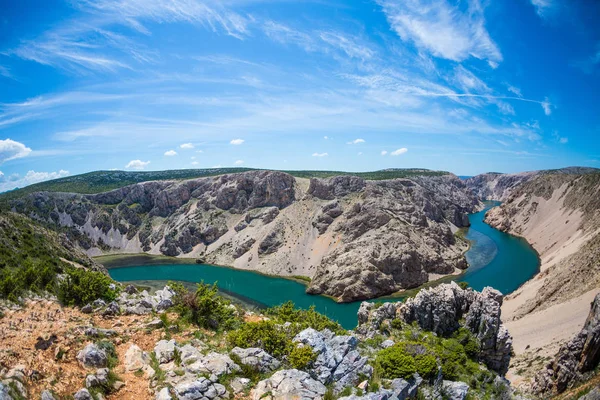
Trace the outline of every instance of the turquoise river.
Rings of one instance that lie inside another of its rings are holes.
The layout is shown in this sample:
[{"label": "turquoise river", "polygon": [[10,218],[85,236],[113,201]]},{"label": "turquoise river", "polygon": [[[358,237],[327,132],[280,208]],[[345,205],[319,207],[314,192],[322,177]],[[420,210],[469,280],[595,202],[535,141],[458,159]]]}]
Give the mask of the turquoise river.
[{"label": "turquoise river", "polygon": [[[254,272],[209,265],[185,264],[162,264],[158,265],[136,265],[109,269],[110,277],[121,282],[174,281],[216,283],[221,291],[259,306],[273,306],[291,300],[299,307],[306,308],[314,305],[318,311],[327,315],[348,329],[355,328],[357,321],[357,311],[361,302],[340,304],[327,297],[305,294],[305,285],[292,280],[262,275]],[[515,290],[526,281],[532,278],[539,268],[539,259],[536,253],[525,240],[502,232],[491,227],[483,222],[486,210],[498,204],[497,202],[486,202],[485,210],[469,215],[471,225],[465,237],[471,241],[471,247],[465,255],[470,265],[466,272],[456,279],[460,281],[467,281],[476,291],[490,285],[506,294]],[[398,301],[402,298],[381,298],[376,300]]]}]

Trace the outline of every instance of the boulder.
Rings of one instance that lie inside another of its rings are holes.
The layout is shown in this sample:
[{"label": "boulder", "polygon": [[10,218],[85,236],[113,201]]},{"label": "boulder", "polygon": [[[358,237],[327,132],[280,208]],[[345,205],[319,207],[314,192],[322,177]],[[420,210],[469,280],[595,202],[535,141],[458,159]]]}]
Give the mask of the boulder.
[{"label": "boulder", "polygon": [[108,376],[109,374],[109,368],[102,368],[97,370],[94,374],[87,375],[85,383],[87,389],[97,388],[104,387],[108,386],[109,380]]},{"label": "boulder", "polygon": [[81,308],[81,312],[87,314],[89,314],[93,312],[93,308],[91,304],[87,304]]},{"label": "boulder", "polygon": [[224,386],[218,383],[214,383],[205,378],[199,378],[192,382],[179,384],[174,387],[174,390],[177,400],[199,400],[207,399],[211,400],[216,399],[229,399],[229,394]]},{"label": "boulder", "polygon": [[117,302],[113,301],[114,302],[109,303],[105,310],[103,311],[102,315],[106,317],[110,317],[119,315],[121,311],[119,306]]},{"label": "boulder", "polygon": [[14,400],[10,393],[10,389],[7,384],[6,386],[4,383],[0,382],[0,400]]},{"label": "boulder", "polygon": [[361,376],[371,377],[373,369],[368,363],[368,359],[360,355],[357,349],[358,339],[353,336],[337,336],[327,329],[319,332],[311,328],[308,328],[299,333],[293,340],[294,342],[309,346],[317,354],[317,358],[311,367],[309,372],[320,382],[326,385],[332,383],[336,393],[340,392],[346,387],[358,384]]},{"label": "boulder", "polygon": [[230,352],[239,358],[242,364],[250,366],[255,368],[259,371],[263,373],[274,371],[280,367],[280,362],[263,350],[259,348],[250,348],[244,349],[236,347]]},{"label": "boulder", "polygon": [[148,365],[150,361],[149,355],[136,345],[132,344],[128,349],[125,354],[125,370],[130,372],[135,371],[142,369]]},{"label": "boulder", "polygon": [[175,340],[161,340],[155,344],[154,351],[156,358],[160,364],[164,364],[168,363],[174,359],[176,344]]},{"label": "boulder", "polygon": [[468,383],[460,382],[448,381],[444,380],[442,384],[442,394],[444,399],[453,400],[464,400],[467,396],[469,389]]},{"label": "boulder", "polygon": [[80,363],[85,367],[92,368],[105,368],[108,364],[108,359],[106,354],[104,350],[100,349],[97,345],[93,344],[89,344],[77,354],[77,358]]},{"label": "boulder", "polygon": [[240,367],[232,361],[230,357],[226,355],[212,352],[193,363],[188,365],[185,369],[189,372],[195,374],[204,374],[215,375],[217,378],[225,374],[230,374],[239,371]]},{"label": "boulder", "polygon": [[320,382],[311,378],[309,374],[305,372],[293,369],[289,370],[283,370],[276,372],[273,376],[258,383],[253,392],[253,400],[270,399],[274,400],[281,399],[298,399],[315,400],[323,398],[327,390],[325,386]]},{"label": "boulder", "polygon": [[600,400],[600,387],[596,386],[598,387],[593,388],[591,391],[584,395],[578,398],[580,399],[577,400]]},{"label": "boulder", "polygon": [[[44,390],[41,394],[41,400],[56,400],[56,399],[52,393],[52,392],[48,390]],[[2,399],[1,395],[0,394],[0,399]]]},{"label": "boulder", "polygon": [[137,288],[133,285],[129,284],[124,288],[124,292],[131,295],[138,293],[138,292]]},{"label": "boulder", "polygon": [[236,377],[231,381],[230,385],[235,395],[243,392],[248,388],[251,383],[250,379],[246,378]]},{"label": "boulder", "polygon": [[155,398],[155,400],[172,400],[172,397],[169,391],[169,388],[162,388],[157,394]]},{"label": "boulder", "polygon": [[80,389],[80,390],[76,392],[74,396],[74,400],[94,400],[90,393],[87,389]]}]

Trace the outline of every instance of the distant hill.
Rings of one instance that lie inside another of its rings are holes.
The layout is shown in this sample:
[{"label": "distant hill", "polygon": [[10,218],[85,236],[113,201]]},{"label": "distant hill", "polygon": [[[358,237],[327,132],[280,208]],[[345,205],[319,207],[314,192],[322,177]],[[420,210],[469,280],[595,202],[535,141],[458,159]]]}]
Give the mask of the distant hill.
[{"label": "distant hill", "polygon": [[[158,171],[98,171],[42,182],[8,192],[0,194],[0,201],[8,201],[19,198],[34,192],[60,192],[86,194],[100,193],[142,182],[162,180],[181,180],[251,171],[256,169],[248,168],[213,168],[209,169],[193,169]],[[391,169],[369,172],[360,172],[356,173],[339,171],[311,171],[307,170],[293,171],[281,171],[300,178],[326,178],[334,176],[347,175],[358,176],[368,180],[378,180],[402,178],[414,176],[439,176],[448,174],[450,172],[411,168],[409,169]]]}]

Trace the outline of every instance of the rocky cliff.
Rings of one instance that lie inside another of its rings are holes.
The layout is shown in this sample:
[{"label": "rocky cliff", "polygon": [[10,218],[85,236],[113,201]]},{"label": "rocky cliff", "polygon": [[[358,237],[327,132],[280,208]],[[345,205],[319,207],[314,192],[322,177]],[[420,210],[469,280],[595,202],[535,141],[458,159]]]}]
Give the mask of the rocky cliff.
[{"label": "rocky cliff", "polygon": [[480,198],[484,200],[492,200],[503,201],[510,196],[514,188],[536,176],[539,172],[536,171],[532,172],[525,172],[513,174],[489,173],[482,174],[469,178],[465,181],[466,185]]},{"label": "rocky cliff", "polygon": [[264,171],[248,172],[180,181],[157,181],[140,183],[104,193],[89,195],[44,192],[32,194],[12,202],[13,209],[61,230],[66,230],[68,235],[91,255],[110,253],[145,253],[201,258],[207,262],[279,275],[301,275],[313,278],[308,292],[335,296],[342,302],[370,298],[417,286],[440,274],[450,274],[467,266],[463,253],[467,245],[452,234],[456,228],[468,225],[467,213],[475,211],[481,204],[463,182],[453,175],[417,176],[407,179],[368,181],[358,177],[341,176],[324,179],[301,179],[282,172]]}]

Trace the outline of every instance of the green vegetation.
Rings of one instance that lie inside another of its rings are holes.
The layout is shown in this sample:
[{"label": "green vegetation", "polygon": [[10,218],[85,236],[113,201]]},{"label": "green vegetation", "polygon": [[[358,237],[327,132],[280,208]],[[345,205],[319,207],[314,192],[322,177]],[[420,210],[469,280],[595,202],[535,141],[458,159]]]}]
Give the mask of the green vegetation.
[{"label": "green vegetation", "polygon": [[69,247],[69,243],[57,234],[40,226],[30,219],[20,215],[8,212],[0,212],[0,297],[15,302],[26,292],[42,293],[46,292],[54,294],[65,304],[74,305],[81,305],[99,298],[110,300],[114,299],[116,294],[108,288],[112,280],[102,273],[89,271],[83,268],[75,268],[75,264],[90,267],[95,264],[88,257],[76,250]]},{"label": "green vegetation", "polygon": [[405,343],[400,343],[379,352],[376,359],[376,364],[383,378],[390,379],[394,379],[398,378],[409,379],[415,373],[419,373],[419,375],[425,379],[430,379],[434,377],[437,371],[437,362],[436,353],[423,344],[415,342],[407,342]]},{"label": "green vegetation", "polygon": [[[45,191],[87,194],[101,193],[141,182],[161,180],[181,180],[244,172],[255,170],[250,168],[215,168],[213,169],[194,169],[159,171],[99,171],[42,182],[1,194],[0,202],[6,202],[20,198],[32,193]],[[336,176],[357,176],[369,180],[378,180],[404,178],[416,176],[438,176],[450,174],[448,172],[414,168],[412,169],[391,169],[369,172],[317,171],[282,171],[300,178],[326,178]]]},{"label": "green vegetation", "polygon": [[248,322],[243,324],[237,329],[229,333],[227,340],[232,347],[243,347],[241,348],[256,347],[261,348],[276,358],[280,358],[289,354],[293,346],[291,340],[288,334],[282,327],[271,320],[266,320],[257,322]]},{"label": "green vegetation", "polygon": [[292,301],[289,301],[281,305],[271,308],[266,311],[266,314],[281,323],[289,322],[293,324],[298,332],[309,327],[319,331],[327,328],[337,334],[342,334],[346,332],[339,323],[330,319],[326,316],[316,311],[314,306],[312,306],[307,310],[297,309]]},{"label": "green vegetation", "polygon": [[202,282],[198,284],[196,292],[189,292],[181,283],[173,282],[169,282],[169,285],[176,293],[173,299],[176,311],[178,312],[182,320],[203,328],[215,330],[227,330],[235,327],[239,322],[236,316],[236,309],[229,301],[218,295],[218,289],[216,284],[208,285]]},{"label": "green vegetation", "polygon": [[310,367],[315,361],[317,357],[317,354],[313,352],[312,348],[308,346],[301,346],[297,345],[292,347],[292,349],[289,353],[288,360],[292,368],[300,370],[304,370]]}]

